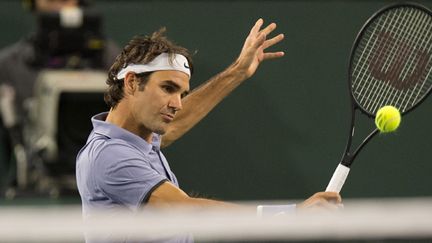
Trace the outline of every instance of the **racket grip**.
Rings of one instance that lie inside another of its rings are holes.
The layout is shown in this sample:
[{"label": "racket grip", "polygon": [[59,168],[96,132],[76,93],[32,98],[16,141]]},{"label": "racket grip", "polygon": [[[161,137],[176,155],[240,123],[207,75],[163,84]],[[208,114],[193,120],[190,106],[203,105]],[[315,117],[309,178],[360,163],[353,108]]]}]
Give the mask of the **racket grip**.
[{"label": "racket grip", "polygon": [[341,190],[349,173],[350,169],[350,168],[345,166],[341,164],[339,164],[334,173],[326,189],[326,191],[335,192],[339,193]]}]

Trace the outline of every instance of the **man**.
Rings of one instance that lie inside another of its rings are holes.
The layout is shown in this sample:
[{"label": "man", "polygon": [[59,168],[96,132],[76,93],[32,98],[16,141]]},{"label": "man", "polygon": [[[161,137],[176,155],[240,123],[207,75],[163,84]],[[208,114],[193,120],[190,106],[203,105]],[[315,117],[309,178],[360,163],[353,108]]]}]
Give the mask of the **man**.
[{"label": "man", "polygon": [[[40,42],[37,37],[37,33],[31,33],[18,41],[0,50],[0,151],[4,152],[4,158],[0,158],[0,173],[3,173],[0,182],[0,192],[7,189],[7,187],[15,186],[15,167],[13,159],[11,146],[13,146],[17,143],[23,143],[23,128],[28,121],[28,109],[31,104],[33,96],[35,82],[41,70],[46,69],[99,69],[108,70],[117,55],[120,51],[116,44],[109,40],[105,41],[104,47],[101,51],[101,59],[97,61],[91,62],[80,57],[76,52],[59,56],[53,56],[48,48],[41,48]],[[24,5],[34,14],[58,12],[66,8],[86,7],[89,4],[83,0],[23,0]],[[72,173],[75,165],[71,163],[73,169],[67,172]],[[74,153],[72,163],[76,155]]]},{"label": "man", "polygon": [[[77,182],[82,201],[84,218],[89,219],[95,209],[113,209],[124,206],[134,212],[145,205],[156,207],[171,207],[182,204],[200,207],[217,206],[232,206],[231,204],[202,198],[192,198],[180,189],[176,178],[160,149],[178,139],[204,117],[209,111],[242,82],[254,74],[261,62],[265,60],[282,57],[284,52],[265,52],[264,50],[281,41],[285,37],[281,34],[270,39],[266,38],[277,26],[273,23],[262,29],[263,20],[259,19],[251,30],[238,59],[229,67],[189,94],[189,82],[193,69],[190,55],[187,50],[172,43],[163,36],[163,29],[149,37],[134,37],[118,57],[110,70],[107,82],[109,86],[105,99],[111,108],[109,112],[97,115],[92,118],[94,129],[90,135],[87,143],[77,156]],[[330,200],[340,204],[341,198],[337,193],[323,192],[315,195],[298,206],[307,207],[319,205],[326,207],[334,207]],[[168,242],[188,242],[193,241],[187,236],[172,239]]]}]

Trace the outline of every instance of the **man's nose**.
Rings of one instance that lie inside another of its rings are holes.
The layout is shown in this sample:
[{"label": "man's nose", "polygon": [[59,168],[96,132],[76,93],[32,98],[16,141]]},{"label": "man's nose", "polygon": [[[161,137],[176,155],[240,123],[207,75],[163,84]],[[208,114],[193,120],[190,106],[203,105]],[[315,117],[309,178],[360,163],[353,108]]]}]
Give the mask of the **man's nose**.
[{"label": "man's nose", "polygon": [[180,95],[176,95],[172,97],[169,104],[169,107],[175,109],[173,110],[178,111],[182,109],[182,100]]}]

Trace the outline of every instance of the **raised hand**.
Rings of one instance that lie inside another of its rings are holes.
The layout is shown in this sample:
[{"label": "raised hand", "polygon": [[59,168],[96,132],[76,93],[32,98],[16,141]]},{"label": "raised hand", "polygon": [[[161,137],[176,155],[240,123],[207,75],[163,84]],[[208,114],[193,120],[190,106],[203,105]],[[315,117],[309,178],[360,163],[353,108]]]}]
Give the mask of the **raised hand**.
[{"label": "raised hand", "polygon": [[237,66],[239,72],[243,73],[245,79],[249,78],[254,74],[261,62],[265,60],[277,58],[284,56],[284,52],[280,51],[276,52],[265,52],[266,49],[278,43],[284,39],[284,35],[280,34],[270,39],[267,39],[267,36],[274,31],[277,27],[275,23],[272,23],[263,29],[261,29],[264,23],[263,19],[259,19],[252,28],[247,38],[246,39],[241,52],[236,62]]}]

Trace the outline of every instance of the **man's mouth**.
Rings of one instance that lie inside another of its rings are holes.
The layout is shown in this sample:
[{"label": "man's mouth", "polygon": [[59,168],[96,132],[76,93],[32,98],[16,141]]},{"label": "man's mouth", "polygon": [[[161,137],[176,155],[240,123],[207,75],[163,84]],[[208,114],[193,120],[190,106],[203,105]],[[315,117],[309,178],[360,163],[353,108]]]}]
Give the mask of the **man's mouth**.
[{"label": "man's mouth", "polygon": [[174,115],[172,114],[163,113],[161,114],[164,121],[166,122],[170,122],[174,119]]}]

